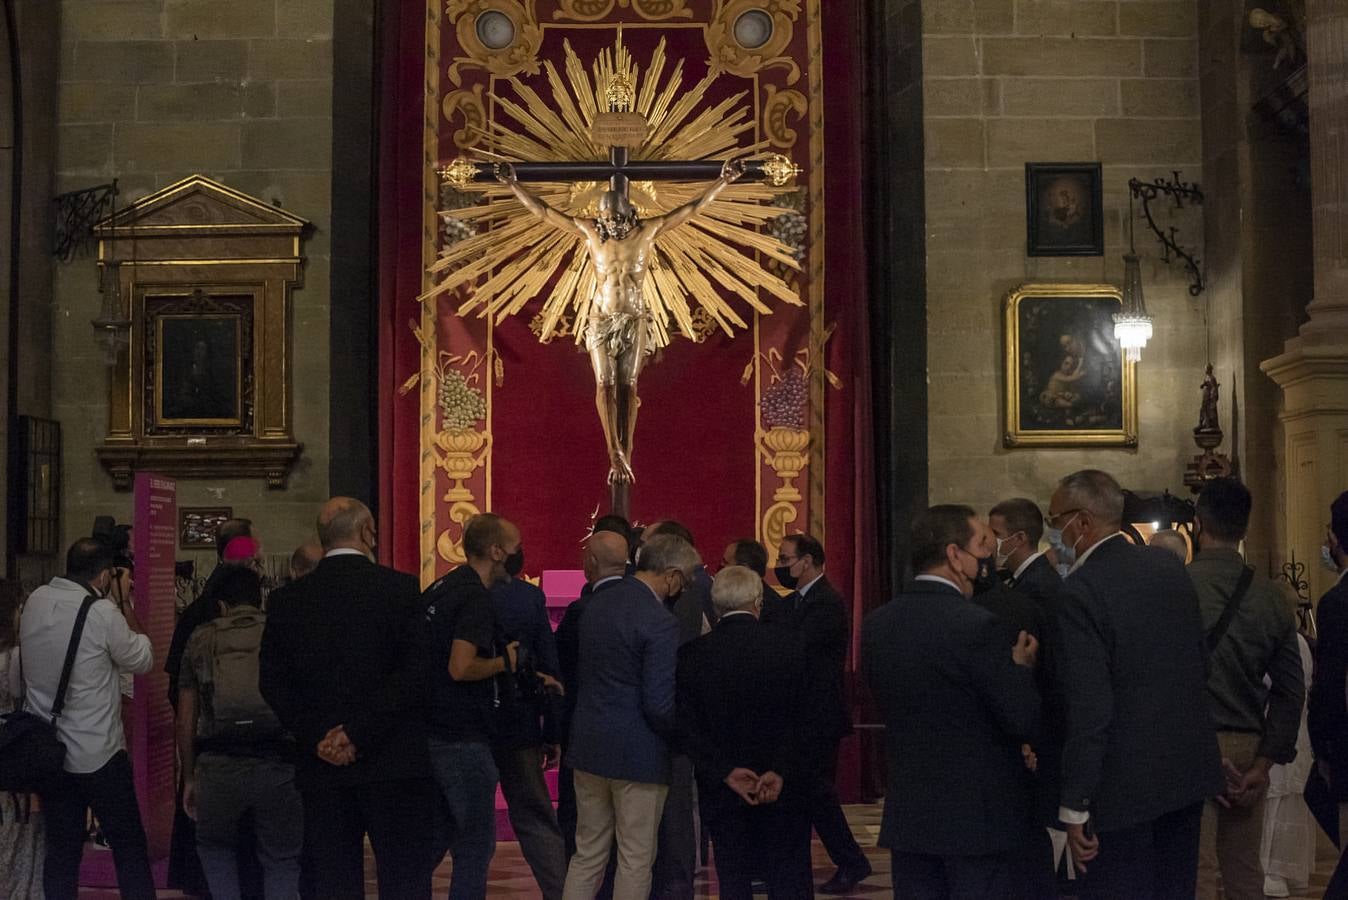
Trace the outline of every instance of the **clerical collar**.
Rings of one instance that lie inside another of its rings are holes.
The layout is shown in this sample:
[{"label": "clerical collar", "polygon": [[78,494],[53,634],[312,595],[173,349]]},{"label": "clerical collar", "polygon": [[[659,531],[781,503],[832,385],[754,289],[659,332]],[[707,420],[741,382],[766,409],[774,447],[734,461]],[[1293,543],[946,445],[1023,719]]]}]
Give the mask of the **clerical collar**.
[{"label": "clerical collar", "polygon": [[616,580],[621,580],[623,576],[619,575],[612,575],[600,579],[594,582],[591,586],[592,591],[600,586]]}]

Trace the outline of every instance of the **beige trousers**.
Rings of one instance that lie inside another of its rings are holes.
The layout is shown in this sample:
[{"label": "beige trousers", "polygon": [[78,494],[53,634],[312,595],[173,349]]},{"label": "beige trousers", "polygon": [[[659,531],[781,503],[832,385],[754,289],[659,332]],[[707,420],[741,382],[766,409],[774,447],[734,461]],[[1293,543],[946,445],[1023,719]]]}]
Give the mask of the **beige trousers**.
[{"label": "beige trousers", "polygon": [[647,900],[651,887],[653,862],[656,856],[659,826],[669,786],[610,779],[577,770],[574,775],[577,810],[576,849],[567,872],[563,900],[593,900],[602,883],[616,833],[618,858],[613,900]]},{"label": "beige trousers", "polygon": [[[1225,900],[1264,900],[1264,876],[1260,857],[1262,841],[1265,797],[1262,793],[1251,806],[1226,808],[1210,799],[1204,806],[1200,839],[1199,865],[1196,897],[1200,900],[1217,900],[1219,875]],[[1260,735],[1232,732],[1217,732],[1222,757],[1229,760],[1237,769],[1244,770],[1253,763],[1260,741]]]}]

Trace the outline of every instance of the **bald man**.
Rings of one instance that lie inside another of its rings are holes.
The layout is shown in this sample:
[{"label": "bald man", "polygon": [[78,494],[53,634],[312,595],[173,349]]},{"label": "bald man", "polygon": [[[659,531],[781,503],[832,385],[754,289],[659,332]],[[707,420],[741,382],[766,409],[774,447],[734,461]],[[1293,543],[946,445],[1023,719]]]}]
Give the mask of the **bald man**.
[{"label": "bald man", "polygon": [[323,547],[316,541],[309,541],[298,547],[292,554],[289,567],[292,581],[296,581],[312,573],[324,556]]},{"label": "bald man", "polygon": [[305,849],[317,897],[350,900],[364,897],[363,844],[367,834],[375,854],[380,898],[430,898],[434,848],[429,822],[436,816],[435,785],[431,777],[426,735],[424,614],[415,577],[375,564],[376,529],[370,510],[357,500],[338,497],[324,505],[316,522],[323,557],[311,574],[274,592],[261,650],[259,686],[264,697],[298,743],[297,779],[305,806]]}]

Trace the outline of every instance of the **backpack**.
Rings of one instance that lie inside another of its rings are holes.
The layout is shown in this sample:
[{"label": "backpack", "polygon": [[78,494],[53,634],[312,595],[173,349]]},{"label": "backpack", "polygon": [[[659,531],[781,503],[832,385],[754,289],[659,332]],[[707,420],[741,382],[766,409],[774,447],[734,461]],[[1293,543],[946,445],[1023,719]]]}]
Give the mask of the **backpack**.
[{"label": "backpack", "polygon": [[284,728],[259,691],[259,652],[267,616],[262,610],[236,610],[200,627],[200,653],[194,655],[193,660],[199,684],[200,707],[197,736],[201,740],[247,743],[274,740],[284,735]]}]

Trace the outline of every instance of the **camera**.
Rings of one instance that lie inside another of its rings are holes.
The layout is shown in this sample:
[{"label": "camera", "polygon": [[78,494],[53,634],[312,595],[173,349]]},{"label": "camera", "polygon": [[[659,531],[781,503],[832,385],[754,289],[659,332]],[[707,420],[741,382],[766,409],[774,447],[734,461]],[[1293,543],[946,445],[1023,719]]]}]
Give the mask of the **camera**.
[{"label": "camera", "polygon": [[113,516],[97,516],[94,521],[91,537],[100,544],[112,557],[114,568],[129,569],[134,568],[134,562],[130,547],[131,526],[127,524],[118,524]]}]

